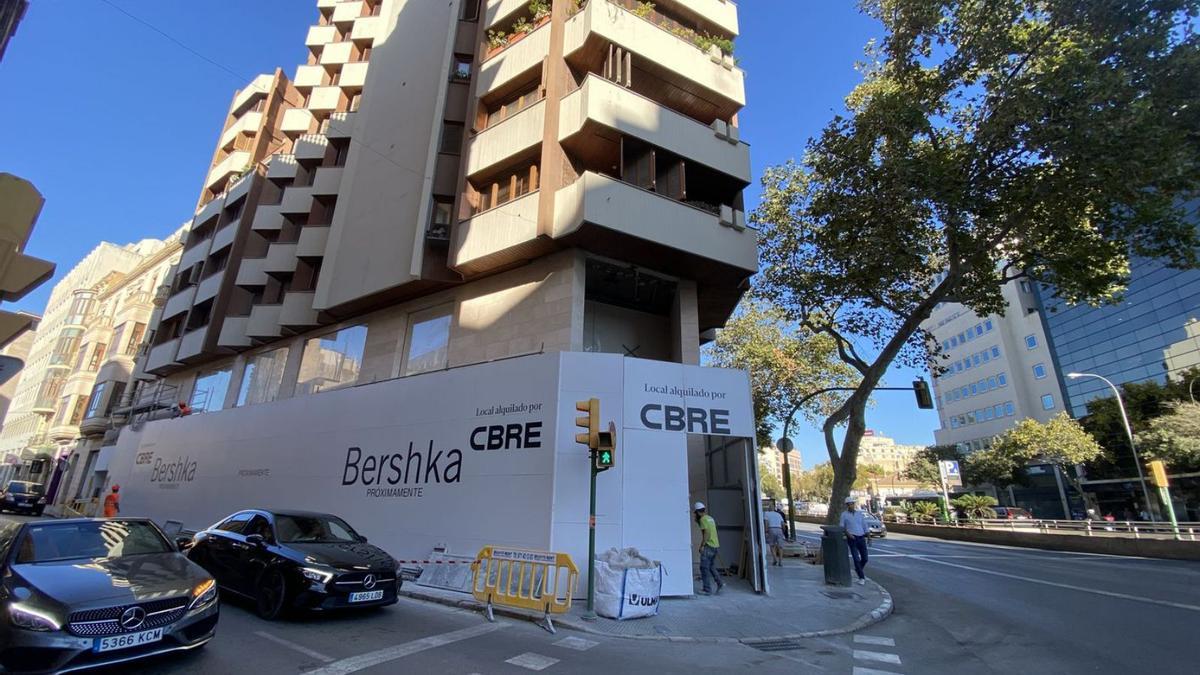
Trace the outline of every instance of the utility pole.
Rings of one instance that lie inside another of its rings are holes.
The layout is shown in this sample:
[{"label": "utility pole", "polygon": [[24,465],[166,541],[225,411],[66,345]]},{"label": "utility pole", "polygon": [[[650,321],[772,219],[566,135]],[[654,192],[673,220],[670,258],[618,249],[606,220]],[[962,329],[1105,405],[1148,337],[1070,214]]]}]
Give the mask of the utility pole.
[{"label": "utility pole", "polygon": [[585,445],[589,448],[590,497],[589,506],[588,582],[586,612],[582,618],[593,621],[596,617],[594,609],[595,575],[596,489],[598,474],[615,466],[616,434],[615,425],[610,421],[607,431],[600,431],[600,421],[599,400],[595,398],[576,402],[577,411],[587,414],[576,418],[575,425],[586,430],[576,434],[576,442]]}]

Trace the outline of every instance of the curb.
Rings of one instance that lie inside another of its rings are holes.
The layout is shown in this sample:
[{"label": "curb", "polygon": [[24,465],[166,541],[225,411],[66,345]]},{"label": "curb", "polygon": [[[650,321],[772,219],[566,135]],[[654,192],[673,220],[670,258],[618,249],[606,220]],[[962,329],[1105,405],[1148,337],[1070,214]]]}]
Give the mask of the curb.
[{"label": "curb", "polygon": [[[880,622],[890,616],[894,608],[892,596],[884,587],[872,580],[871,582],[883,596],[883,601],[874,609],[848,624],[837,628],[775,636],[764,636],[748,638],[646,635],[622,635],[599,630],[574,617],[554,618],[554,623],[558,626],[585,633],[629,640],[656,641],[682,643],[740,644],[752,647],[759,644],[838,635],[854,632]],[[406,597],[456,608],[477,611],[484,611],[484,605],[474,600],[456,600],[410,590],[400,589],[399,594]],[[535,622],[542,618],[516,610],[493,606],[493,612],[506,617]]]}]

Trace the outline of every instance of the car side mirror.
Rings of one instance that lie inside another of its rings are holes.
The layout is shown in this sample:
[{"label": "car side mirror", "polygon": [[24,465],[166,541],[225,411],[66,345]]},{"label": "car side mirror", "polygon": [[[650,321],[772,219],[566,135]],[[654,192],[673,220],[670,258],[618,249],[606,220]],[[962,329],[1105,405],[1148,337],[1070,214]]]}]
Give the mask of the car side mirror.
[{"label": "car side mirror", "polygon": [[247,535],[245,539],[247,543],[256,546],[261,546],[265,545],[265,538],[260,534],[251,534]]}]

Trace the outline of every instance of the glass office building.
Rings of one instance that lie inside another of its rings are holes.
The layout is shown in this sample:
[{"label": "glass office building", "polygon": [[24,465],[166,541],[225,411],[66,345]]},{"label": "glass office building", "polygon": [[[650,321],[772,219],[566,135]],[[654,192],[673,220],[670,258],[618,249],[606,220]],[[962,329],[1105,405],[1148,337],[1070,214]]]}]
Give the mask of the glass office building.
[{"label": "glass office building", "polygon": [[1180,371],[1200,366],[1200,270],[1179,270],[1166,267],[1161,261],[1139,259],[1132,261],[1132,277],[1122,302],[1107,306],[1068,305],[1044,292],[1041,297],[1044,319],[1066,401],[1066,407],[1076,418],[1087,414],[1086,404],[1093,399],[1111,396],[1111,390],[1100,380],[1093,378],[1066,379],[1066,374],[1072,372],[1094,373],[1105,377],[1118,384],[1151,380],[1163,382],[1169,377],[1177,378]]}]

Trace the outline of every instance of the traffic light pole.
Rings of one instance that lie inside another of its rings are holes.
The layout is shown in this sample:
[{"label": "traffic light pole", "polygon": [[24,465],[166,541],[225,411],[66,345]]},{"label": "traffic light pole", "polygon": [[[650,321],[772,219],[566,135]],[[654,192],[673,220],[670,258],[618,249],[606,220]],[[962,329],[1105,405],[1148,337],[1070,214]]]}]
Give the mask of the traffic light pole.
[{"label": "traffic light pole", "polygon": [[586,620],[594,620],[596,616],[594,609],[595,571],[594,567],[595,559],[596,488],[598,470],[597,472],[594,460],[590,464],[590,487],[589,520],[588,579],[586,612],[582,618]]}]

